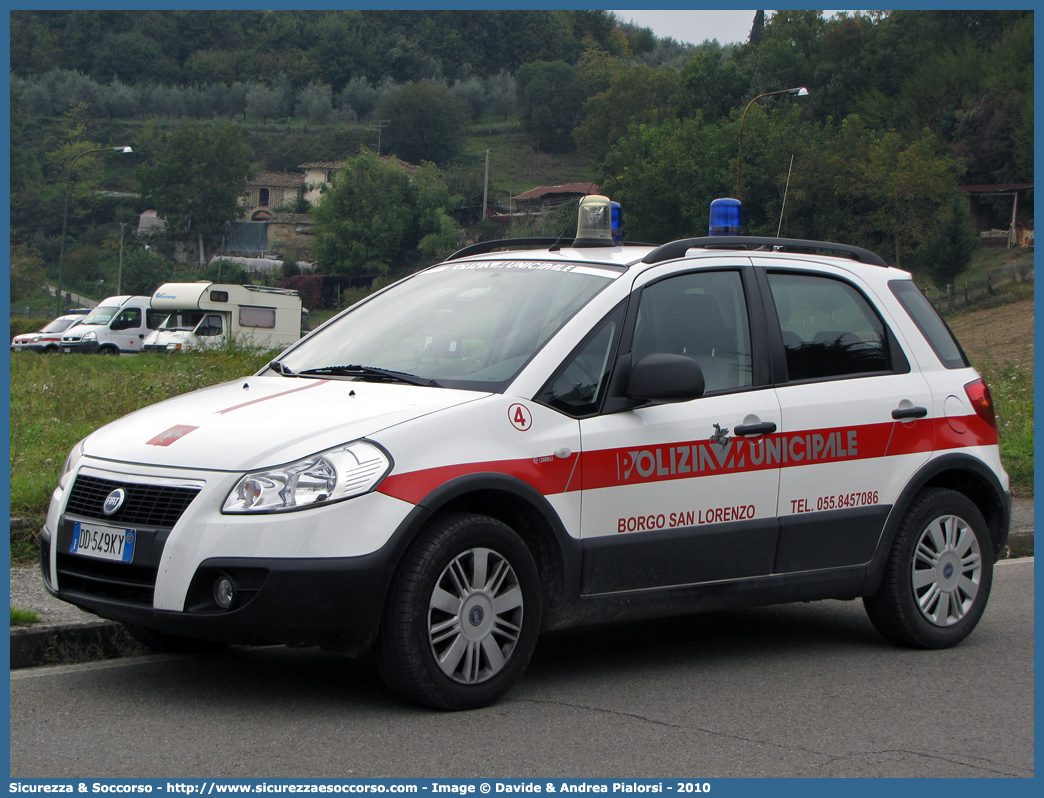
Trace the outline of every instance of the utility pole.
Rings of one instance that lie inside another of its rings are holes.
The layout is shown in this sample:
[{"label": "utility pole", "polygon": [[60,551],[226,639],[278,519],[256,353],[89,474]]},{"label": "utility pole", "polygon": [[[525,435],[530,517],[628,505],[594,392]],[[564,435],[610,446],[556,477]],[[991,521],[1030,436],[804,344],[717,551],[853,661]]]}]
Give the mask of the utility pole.
[{"label": "utility pole", "polygon": [[122,267],[124,243],[124,233],[126,222],[120,222],[121,230],[118,266],[118,278],[116,294],[118,295],[122,295],[121,287],[122,279]]},{"label": "utility pole", "polygon": [[485,172],[484,187],[482,211],[482,221],[486,220],[487,207],[489,172],[489,165],[490,149],[486,149],[485,166]]},{"label": "utility pole", "polygon": [[381,147],[381,133],[384,127],[390,125],[390,120],[379,120],[371,123],[371,130],[376,129],[378,133],[378,142],[377,153],[380,157]]}]

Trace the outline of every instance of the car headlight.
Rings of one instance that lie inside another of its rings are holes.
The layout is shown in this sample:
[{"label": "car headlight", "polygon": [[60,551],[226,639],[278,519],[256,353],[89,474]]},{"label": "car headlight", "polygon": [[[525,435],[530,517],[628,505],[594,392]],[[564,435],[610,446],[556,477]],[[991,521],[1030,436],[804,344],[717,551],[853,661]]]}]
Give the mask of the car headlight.
[{"label": "car headlight", "polygon": [[90,340],[92,341],[97,339],[97,334],[93,331],[87,331],[82,336],[82,340],[86,341]]},{"label": "car headlight", "polygon": [[67,487],[70,475],[74,472],[77,464],[83,455],[85,438],[78,442],[72,449],[65,460],[59,477],[58,484],[59,488],[64,491]]},{"label": "car headlight", "polygon": [[364,494],[374,489],[391,469],[392,463],[389,455],[376,445],[366,441],[357,441],[318,453],[289,464],[248,473],[242,477],[227,497],[222,508],[222,513],[266,513],[290,511],[344,500]]}]

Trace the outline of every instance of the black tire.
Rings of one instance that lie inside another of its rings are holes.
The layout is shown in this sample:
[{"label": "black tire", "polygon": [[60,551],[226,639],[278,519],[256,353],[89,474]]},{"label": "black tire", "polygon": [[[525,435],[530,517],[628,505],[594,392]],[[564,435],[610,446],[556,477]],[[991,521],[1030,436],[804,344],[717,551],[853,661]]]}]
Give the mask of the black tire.
[{"label": "black tire", "polygon": [[393,690],[422,705],[445,710],[465,710],[488,706],[504,696],[523,674],[535,647],[542,621],[541,591],[538,571],[528,547],[510,527],[490,517],[472,514],[453,514],[436,521],[406,557],[391,589],[377,646],[378,667],[383,678]]},{"label": "black tire", "polygon": [[123,623],[124,627],[133,638],[147,647],[159,652],[180,654],[205,653],[223,650],[228,645],[219,642],[162,633],[148,627],[135,624]]},{"label": "black tire", "polygon": [[953,647],[970,634],[981,618],[989,597],[993,573],[993,548],[986,522],[975,504],[963,494],[948,489],[929,488],[917,495],[899,526],[879,589],[876,594],[864,598],[864,606],[873,625],[884,636],[900,644],[925,649]]}]

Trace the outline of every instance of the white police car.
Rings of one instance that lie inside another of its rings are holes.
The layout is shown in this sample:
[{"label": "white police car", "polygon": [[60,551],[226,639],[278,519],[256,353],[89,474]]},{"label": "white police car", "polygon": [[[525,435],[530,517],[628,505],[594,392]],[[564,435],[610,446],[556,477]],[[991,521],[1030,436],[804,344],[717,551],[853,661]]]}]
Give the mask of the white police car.
[{"label": "white police car", "polygon": [[415,701],[452,710],[486,705],[504,695],[523,672],[541,632],[604,620],[793,601],[862,597],[875,627],[894,641],[926,648],[953,646],[973,630],[988,600],[994,562],[1005,551],[1011,506],[989,391],[909,275],[854,247],[792,240],[715,237],[677,241],[660,247],[620,245],[612,237],[608,199],[586,199],[576,241],[479,244],[377,293],[328,322],[255,375],[156,404],[100,429],[75,447],[65,465],[42,535],[41,565],[48,588],[60,598],[127,625],[139,638],[160,649],[188,648],[200,642],[316,644],[348,652],[374,651],[388,684]]}]

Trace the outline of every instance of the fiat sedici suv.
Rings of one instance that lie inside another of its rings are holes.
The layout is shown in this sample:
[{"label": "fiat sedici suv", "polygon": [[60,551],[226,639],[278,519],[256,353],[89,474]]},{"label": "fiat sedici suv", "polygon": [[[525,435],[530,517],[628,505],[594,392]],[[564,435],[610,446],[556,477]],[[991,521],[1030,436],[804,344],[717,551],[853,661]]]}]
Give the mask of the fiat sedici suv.
[{"label": "fiat sedici suv", "polygon": [[322,326],[255,375],[165,401],[103,427],[75,446],[64,466],[42,535],[41,562],[45,583],[57,597],[125,625],[137,638],[162,651],[229,644],[318,645],[352,654],[372,651],[387,684],[410,699],[432,707],[460,709],[484,706],[503,696],[520,677],[542,632],[588,623],[793,601],[862,598],[875,628],[892,641],[923,648],[952,647],[972,631],[986,608],[995,561],[1005,552],[1011,505],[989,391],[912,279],[863,249],[819,242],[715,236],[652,246],[620,244],[614,237],[615,204],[600,196],[583,202],[576,238],[479,244],[370,296]]}]

